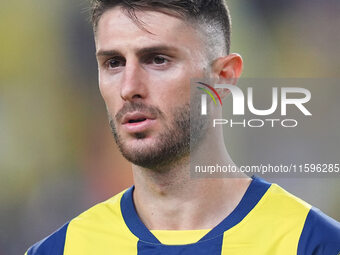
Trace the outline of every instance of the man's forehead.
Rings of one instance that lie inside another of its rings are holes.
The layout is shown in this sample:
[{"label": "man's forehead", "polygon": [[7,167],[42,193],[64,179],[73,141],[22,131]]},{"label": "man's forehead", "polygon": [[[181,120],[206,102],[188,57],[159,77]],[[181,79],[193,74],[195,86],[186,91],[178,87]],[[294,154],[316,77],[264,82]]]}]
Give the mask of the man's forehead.
[{"label": "man's forehead", "polygon": [[[132,20],[132,18],[128,16],[126,11],[120,7],[115,7],[104,12],[98,23],[96,35],[96,42],[98,47],[107,49],[108,45],[123,43],[133,43],[141,45],[154,40],[154,43],[161,42],[176,45],[192,45],[198,40],[197,31],[189,24],[180,18],[157,11],[136,11],[135,13],[138,21]],[[133,42],[130,41],[133,37]]]}]

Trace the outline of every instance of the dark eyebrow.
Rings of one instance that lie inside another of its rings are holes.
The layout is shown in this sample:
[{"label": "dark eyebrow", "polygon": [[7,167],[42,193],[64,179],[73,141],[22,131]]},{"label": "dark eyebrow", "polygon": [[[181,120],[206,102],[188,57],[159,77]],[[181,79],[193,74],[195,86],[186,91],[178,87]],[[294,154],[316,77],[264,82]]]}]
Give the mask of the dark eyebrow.
[{"label": "dark eyebrow", "polygon": [[[168,46],[164,46],[160,45],[162,46],[155,46],[143,48],[137,50],[137,54],[138,56],[142,56],[148,54],[158,52],[162,53],[163,52],[173,52],[173,53],[178,51],[178,49],[174,47]],[[115,50],[101,50],[96,53],[97,58],[99,56],[109,56],[122,55],[119,51]]]},{"label": "dark eyebrow", "polygon": [[179,50],[175,47],[167,46],[155,46],[151,47],[143,48],[136,51],[138,56],[146,55],[152,53],[170,53],[170,52],[174,53],[178,51]]},{"label": "dark eyebrow", "polygon": [[108,56],[121,55],[120,52],[114,50],[110,50],[106,51],[104,50],[100,50],[102,51],[98,51],[96,54],[97,58],[99,56]]}]

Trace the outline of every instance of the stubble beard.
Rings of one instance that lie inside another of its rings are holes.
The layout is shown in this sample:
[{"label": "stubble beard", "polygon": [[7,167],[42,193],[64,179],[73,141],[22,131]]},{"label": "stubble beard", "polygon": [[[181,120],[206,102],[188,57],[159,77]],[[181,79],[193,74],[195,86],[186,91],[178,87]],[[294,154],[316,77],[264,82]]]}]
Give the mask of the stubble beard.
[{"label": "stubble beard", "polygon": [[[159,171],[165,171],[185,157],[189,159],[191,149],[197,146],[204,133],[204,122],[201,118],[197,118],[197,112],[196,111],[197,107],[193,107],[193,112],[190,111],[190,104],[185,104],[174,109],[172,114],[173,118],[169,125],[165,125],[165,129],[156,136],[153,144],[147,147],[145,146],[134,148],[128,146],[124,141],[117,130],[115,123],[119,123],[120,115],[119,113],[115,116],[115,122],[112,118],[109,112],[108,113],[112,133],[120,151],[127,160],[134,164],[142,167]],[[160,119],[164,121],[164,115],[158,108],[147,106],[142,103],[132,103],[121,110],[120,113],[123,113],[129,110],[138,110],[156,113]],[[135,140],[142,140],[146,137],[146,133],[135,133]]]}]

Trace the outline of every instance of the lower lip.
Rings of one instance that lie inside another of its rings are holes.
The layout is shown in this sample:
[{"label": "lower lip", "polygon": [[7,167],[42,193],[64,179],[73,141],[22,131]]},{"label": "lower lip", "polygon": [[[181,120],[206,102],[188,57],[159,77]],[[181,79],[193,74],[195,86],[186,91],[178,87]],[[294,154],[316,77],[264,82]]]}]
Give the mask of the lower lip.
[{"label": "lower lip", "polygon": [[144,132],[145,131],[152,126],[155,122],[155,120],[151,119],[146,119],[145,121],[133,123],[127,123],[123,124],[123,126],[126,130],[127,132],[132,133]]}]

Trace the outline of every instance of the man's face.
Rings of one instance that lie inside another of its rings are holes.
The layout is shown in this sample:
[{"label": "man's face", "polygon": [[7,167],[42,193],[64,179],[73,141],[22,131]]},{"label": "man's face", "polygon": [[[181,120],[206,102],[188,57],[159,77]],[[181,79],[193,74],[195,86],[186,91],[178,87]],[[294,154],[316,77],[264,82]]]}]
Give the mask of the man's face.
[{"label": "man's face", "polygon": [[112,130],[117,143],[123,155],[134,164],[146,167],[155,167],[165,165],[189,153],[190,145],[190,79],[203,77],[205,62],[202,56],[203,48],[203,43],[198,33],[189,25],[178,18],[158,12],[136,12],[138,19],[142,22],[144,29],[129,18],[119,6],[105,12],[99,21],[96,34],[96,43],[99,72],[99,85],[101,93],[106,104]]}]

